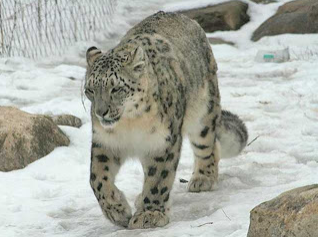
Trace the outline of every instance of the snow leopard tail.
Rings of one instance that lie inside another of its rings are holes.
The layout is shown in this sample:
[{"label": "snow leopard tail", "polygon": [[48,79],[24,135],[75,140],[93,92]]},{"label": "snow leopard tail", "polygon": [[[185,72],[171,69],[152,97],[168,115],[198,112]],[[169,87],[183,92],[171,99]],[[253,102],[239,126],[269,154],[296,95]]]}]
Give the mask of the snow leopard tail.
[{"label": "snow leopard tail", "polygon": [[248,137],[248,132],[246,127],[243,121],[236,115],[226,110],[222,110],[221,117],[221,125],[219,129],[217,134],[217,138],[221,145],[221,158],[228,158],[236,156],[243,150],[247,143]]}]

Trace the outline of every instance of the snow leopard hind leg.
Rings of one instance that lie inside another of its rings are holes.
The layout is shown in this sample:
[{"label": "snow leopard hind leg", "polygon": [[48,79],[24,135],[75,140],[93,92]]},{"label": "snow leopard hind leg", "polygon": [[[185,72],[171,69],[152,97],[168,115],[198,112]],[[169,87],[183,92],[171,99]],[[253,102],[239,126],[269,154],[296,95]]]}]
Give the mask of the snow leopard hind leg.
[{"label": "snow leopard hind leg", "polygon": [[188,191],[193,192],[209,191],[213,189],[218,179],[218,165],[220,158],[220,145],[217,139],[217,135],[220,124],[221,115],[220,96],[218,88],[218,81],[215,73],[212,71],[205,81],[205,85],[204,90],[200,93],[202,96],[199,101],[201,109],[196,112],[196,116],[192,126],[188,131],[189,140],[190,140],[195,159],[194,164],[194,168],[191,180],[189,182],[188,187]]}]

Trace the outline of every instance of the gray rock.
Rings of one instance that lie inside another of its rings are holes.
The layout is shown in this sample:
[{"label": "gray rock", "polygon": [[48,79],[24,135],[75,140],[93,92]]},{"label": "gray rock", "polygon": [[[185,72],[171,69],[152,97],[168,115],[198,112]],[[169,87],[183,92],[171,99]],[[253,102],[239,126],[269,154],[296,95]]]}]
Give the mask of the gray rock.
[{"label": "gray rock", "polygon": [[248,4],[238,1],[231,1],[219,4],[197,9],[193,9],[179,12],[197,21],[206,32],[223,31],[233,30],[237,30],[243,25],[248,22],[250,18],[247,14]]},{"label": "gray rock", "polygon": [[235,45],[233,42],[227,41],[220,38],[210,37],[212,38],[208,38],[210,44],[214,45],[223,44],[227,44],[233,46]]},{"label": "gray rock", "polygon": [[315,184],[294,189],[284,193],[277,197],[261,204],[256,207],[251,211],[249,231],[247,237],[318,237],[318,184]]},{"label": "gray rock", "polygon": [[0,107],[0,171],[9,171],[23,168],[32,162],[37,160],[40,158],[45,156],[59,146],[68,146],[70,142],[69,138],[63,133],[50,117],[42,115],[35,115],[27,113],[13,107]]},{"label": "gray rock", "polygon": [[256,41],[265,36],[270,36],[288,33],[300,34],[313,33],[318,33],[318,0],[298,0],[296,1],[288,2],[279,8],[276,14],[261,24],[259,28],[253,33],[252,40]]},{"label": "gray rock", "polygon": [[61,114],[63,115],[59,115],[51,116],[51,117],[54,123],[56,123],[58,125],[69,126],[76,127],[78,128],[82,126],[82,124],[81,119],[75,116],[67,114]]}]

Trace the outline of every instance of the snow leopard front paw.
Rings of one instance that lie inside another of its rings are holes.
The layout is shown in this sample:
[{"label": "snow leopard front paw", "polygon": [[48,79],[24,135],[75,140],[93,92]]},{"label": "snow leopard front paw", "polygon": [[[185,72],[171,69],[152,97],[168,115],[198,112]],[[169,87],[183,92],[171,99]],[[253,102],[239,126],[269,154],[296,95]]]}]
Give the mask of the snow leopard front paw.
[{"label": "snow leopard front paw", "polygon": [[169,220],[168,216],[164,213],[159,211],[145,211],[143,212],[135,213],[135,215],[130,219],[128,228],[131,229],[144,229],[149,228],[162,227],[168,224]]},{"label": "snow leopard front paw", "polygon": [[208,191],[212,190],[216,183],[216,179],[211,178],[201,174],[196,174],[194,175],[193,175],[189,183],[188,187],[188,191],[191,192],[195,192]]},{"label": "snow leopard front paw", "polygon": [[130,220],[132,216],[131,209],[124,195],[121,191],[117,190],[115,190],[110,192],[110,194],[105,197],[103,196],[100,200],[100,202],[104,202],[103,209],[104,214],[115,224],[121,226],[128,227],[129,220]]}]

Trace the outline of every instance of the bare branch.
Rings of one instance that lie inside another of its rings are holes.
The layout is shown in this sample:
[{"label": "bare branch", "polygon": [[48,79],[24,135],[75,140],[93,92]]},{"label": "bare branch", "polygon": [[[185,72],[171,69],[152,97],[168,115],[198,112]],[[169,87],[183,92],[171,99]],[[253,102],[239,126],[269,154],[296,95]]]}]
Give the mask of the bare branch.
[{"label": "bare branch", "polygon": [[221,209],[225,216],[231,221],[231,220],[228,216],[223,209]]},{"label": "bare branch", "polygon": [[257,137],[253,139],[250,143],[247,144],[247,146],[249,146],[258,139],[261,135],[258,135]]}]

